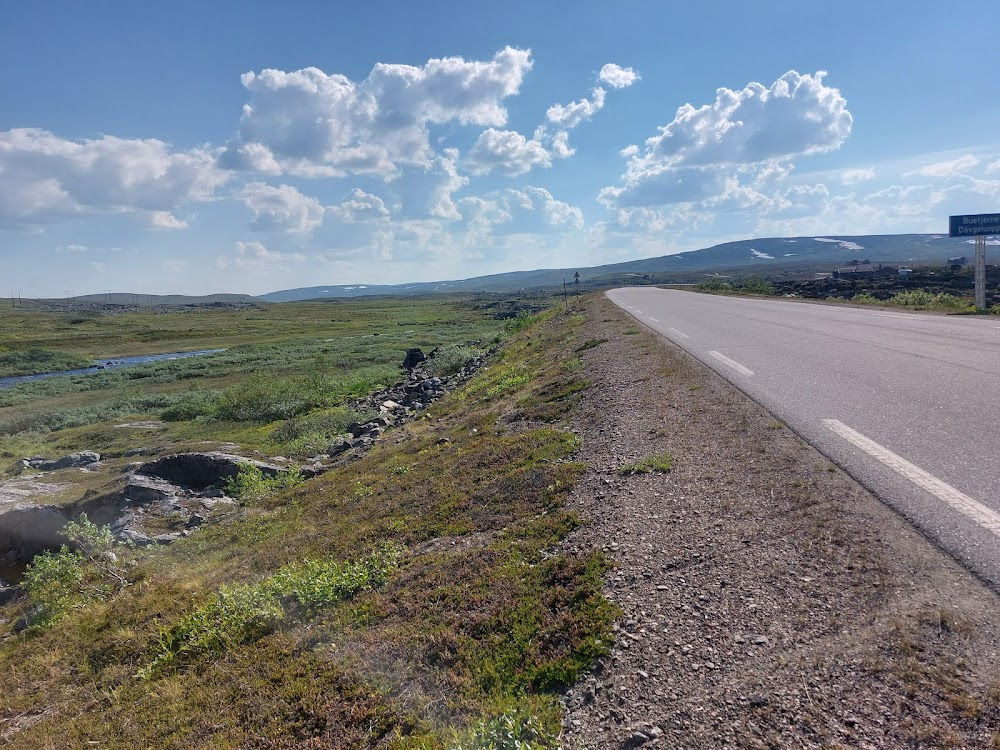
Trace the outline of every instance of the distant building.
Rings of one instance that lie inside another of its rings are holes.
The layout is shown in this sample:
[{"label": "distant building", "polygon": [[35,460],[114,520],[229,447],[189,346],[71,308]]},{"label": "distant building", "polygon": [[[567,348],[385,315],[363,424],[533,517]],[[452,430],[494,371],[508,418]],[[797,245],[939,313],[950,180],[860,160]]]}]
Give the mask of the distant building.
[{"label": "distant building", "polygon": [[834,270],[832,273],[833,278],[838,279],[847,280],[860,278],[887,277],[898,275],[896,267],[884,266],[880,264],[876,267],[869,264],[853,264],[846,267]]},{"label": "distant building", "polygon": [[958,270],[963,266],[969,263],[967,256],[959,256],[961,257],[949,258],[947,261],[947,265],[951,267],[952,270]]},{"label": "distant building", "polygon": [[898,271],[898,275],[901,276],[907,276],[911,274],[912,274],[912,269],[906,268],[899,268]]}]

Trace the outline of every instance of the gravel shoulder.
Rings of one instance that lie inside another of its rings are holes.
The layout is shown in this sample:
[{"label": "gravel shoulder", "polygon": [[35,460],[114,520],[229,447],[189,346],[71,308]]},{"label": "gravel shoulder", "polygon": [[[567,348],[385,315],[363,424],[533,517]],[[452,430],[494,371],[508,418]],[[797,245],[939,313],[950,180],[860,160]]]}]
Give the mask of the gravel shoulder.
[{"label": "gravel shoulder", "polygon": [[[696,360],[641,326],[601,295],[584,299],[587,320],[580,338],[606,341],[581,353],[591,386],[577,410],[574,424],[582,440],[581,458],[590,468],[571,499],[588,522],[568,540],[569,547],[602,549],[615,566],[606,582],[606,595],[623,609],[611,653],[568,693],[562,745],[567,748],[795,748],[1000,747],[1000,598],[776,419]],[[622,474],[622,468],[667,453],[674,459],[670,473]]]}]

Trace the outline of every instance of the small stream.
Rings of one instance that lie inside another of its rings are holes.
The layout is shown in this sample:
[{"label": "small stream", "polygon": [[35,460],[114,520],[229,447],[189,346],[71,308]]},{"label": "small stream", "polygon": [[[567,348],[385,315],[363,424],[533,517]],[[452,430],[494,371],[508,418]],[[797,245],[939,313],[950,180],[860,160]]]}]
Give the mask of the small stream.
[{"label": "small stream", "polygon": [[54,377],[95,374],[110,370],[115,370],[158,361],[203,356],[224,351],[223,349],[204,350],[115,358],[99,359],[90,367],[86,368],[0,378],[0,389],[9,388],[22,383]]}]

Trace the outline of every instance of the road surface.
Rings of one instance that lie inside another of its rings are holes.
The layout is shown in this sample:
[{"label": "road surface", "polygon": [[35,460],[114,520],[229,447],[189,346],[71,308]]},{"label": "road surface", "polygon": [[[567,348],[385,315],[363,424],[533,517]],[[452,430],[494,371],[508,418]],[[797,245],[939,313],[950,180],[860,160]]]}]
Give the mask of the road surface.
[{"label": "road surface", "polygon": [[774,300],[743,299],[645,287],[614,289],[607,296],[638,320],[689,352],[760,403],[963,563],[1000,590],[1000,318],[931,315]]}]

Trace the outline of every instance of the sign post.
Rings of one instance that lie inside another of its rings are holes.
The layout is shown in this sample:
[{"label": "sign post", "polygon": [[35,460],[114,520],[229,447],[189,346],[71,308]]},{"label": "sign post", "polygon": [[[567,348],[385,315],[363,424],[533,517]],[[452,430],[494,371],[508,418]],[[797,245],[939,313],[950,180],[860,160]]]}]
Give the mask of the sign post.
[{"label": "sign post", "polygon": [[976,253],[974,265],[975,283],[975,305],[977,312],[985,312],[986,308],[985,281],[985,255],[986,237],[1000,235],[1000,214],[956,215],[949,217],[949,237],[974,237]]}]

